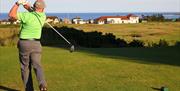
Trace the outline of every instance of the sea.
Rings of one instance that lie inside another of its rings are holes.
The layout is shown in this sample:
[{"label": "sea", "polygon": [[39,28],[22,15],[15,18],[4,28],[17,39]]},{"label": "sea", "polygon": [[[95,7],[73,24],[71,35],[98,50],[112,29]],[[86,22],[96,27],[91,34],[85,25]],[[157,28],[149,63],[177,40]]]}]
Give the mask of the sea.
[{"label": "sea", "polygon": [[[180,12],[170,12],[166,13],[158,12],[150,12],[136,13],[128,12],[124,13],[120,12],[115,12],[117,13],[46,13],[48,17],[49,16],[56,16],[61,19],[68,18],[68,19],[72,19],[76,17],[79,17],[85,20],[91,19],[95,19],[101,16],[124,16],[129,14],[133,14],[140,17],[141,19],[142,15],[148,16],[146,15],[150,16],[154,14],[161,14],[167,19],[175,19],[180,18]],[[4,19],[8,19],[8,13],[0,13],[0,20]]]}]

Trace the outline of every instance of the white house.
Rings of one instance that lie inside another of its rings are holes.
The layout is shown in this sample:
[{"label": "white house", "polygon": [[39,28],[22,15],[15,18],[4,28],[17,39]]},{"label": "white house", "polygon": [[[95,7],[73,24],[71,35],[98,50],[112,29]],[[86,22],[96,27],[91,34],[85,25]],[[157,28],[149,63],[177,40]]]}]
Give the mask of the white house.
[{"label": "white house", "polygon": [[95,20],[96,23],[99,24],[116,24],[129,23],[139,23],[139,17],[131,14],[130,14],[126,16],[102,16],[96,19]]},{"label": "white house", "polygon": [[12,23],[8,20],[4,20],[0,21],[1,24],[10,24]]},{"label": "white house", "polygon": [[89,19],[88,22],[90,24],[94,24],[94,20],[93,19]]},{"label": "white house", "polygon": [[86,24],[86,21],[85,21],[79,17],[75,17],[77,18],[73,18],[72,21],[73,24]]},{"label": "white house", "polygon": [[56,24],[60,22],[58,17],[56,16],[48,16],[47,15],[46,22]]},{"label": "white house", "polygon": [[20,24],[20,21],[18,20],[16,20],[11,22],[14,24]]}]

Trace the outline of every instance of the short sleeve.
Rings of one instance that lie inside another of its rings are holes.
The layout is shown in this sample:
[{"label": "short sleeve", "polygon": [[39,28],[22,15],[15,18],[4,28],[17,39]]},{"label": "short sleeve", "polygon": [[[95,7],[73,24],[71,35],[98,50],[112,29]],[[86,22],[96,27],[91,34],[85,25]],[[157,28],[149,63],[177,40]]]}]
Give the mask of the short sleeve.
[{"label": "short sleeve", "polygon": [[18,12],[17,15],[17,19],[24,23],[26,22],[27,18],[27,16],[25,12]]}]

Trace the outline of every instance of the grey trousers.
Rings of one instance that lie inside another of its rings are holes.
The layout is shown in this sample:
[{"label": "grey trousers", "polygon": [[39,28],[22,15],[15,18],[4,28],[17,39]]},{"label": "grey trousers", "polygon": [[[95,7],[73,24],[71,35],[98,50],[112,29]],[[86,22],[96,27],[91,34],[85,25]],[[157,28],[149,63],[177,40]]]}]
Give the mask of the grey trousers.
[{"label": "grey trousers", "polygon": [[19,40],[18,45],[19,52],[19,56],[21,68],[21,74],[22,78],[25,88],[26,91],[34,91],[33,87],[33,83],[31,71],[31,67],[33,67],[34,70],[38,81],[39,85],[43,85],[45,86],[47,85],[44,77],[43,71],[41,65],[41,51],[42,53],[41,45],[40,41],[28,40]]}]

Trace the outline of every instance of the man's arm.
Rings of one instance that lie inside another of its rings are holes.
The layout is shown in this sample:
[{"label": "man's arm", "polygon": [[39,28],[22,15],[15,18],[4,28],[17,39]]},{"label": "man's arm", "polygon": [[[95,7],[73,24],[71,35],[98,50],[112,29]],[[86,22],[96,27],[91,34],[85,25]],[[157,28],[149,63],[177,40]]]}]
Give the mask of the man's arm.
[{"label": "man's arm", "polygon": [[8,15],[11,19],[13,19],[17,20],[17,11],[19,7],[19,4],[17,3],[15,3],[11,9]]},{"label": "man's arm", "polygon": [[17,20],[18,16],[17,18],[17,11],[19,7],[19,5],[24,5],[24,8],[28,9],[29,7],[29,5],[27,1],[25,0],[18,0],[15,4],[11,9],[8,15],[11,19],[13,19]]},{"label": "man's arm", "polygon": [[29,11],[29,12],[33,11],[31,7],[30,3],[26,3],[28,4],[23,5],[25,9]]}]

